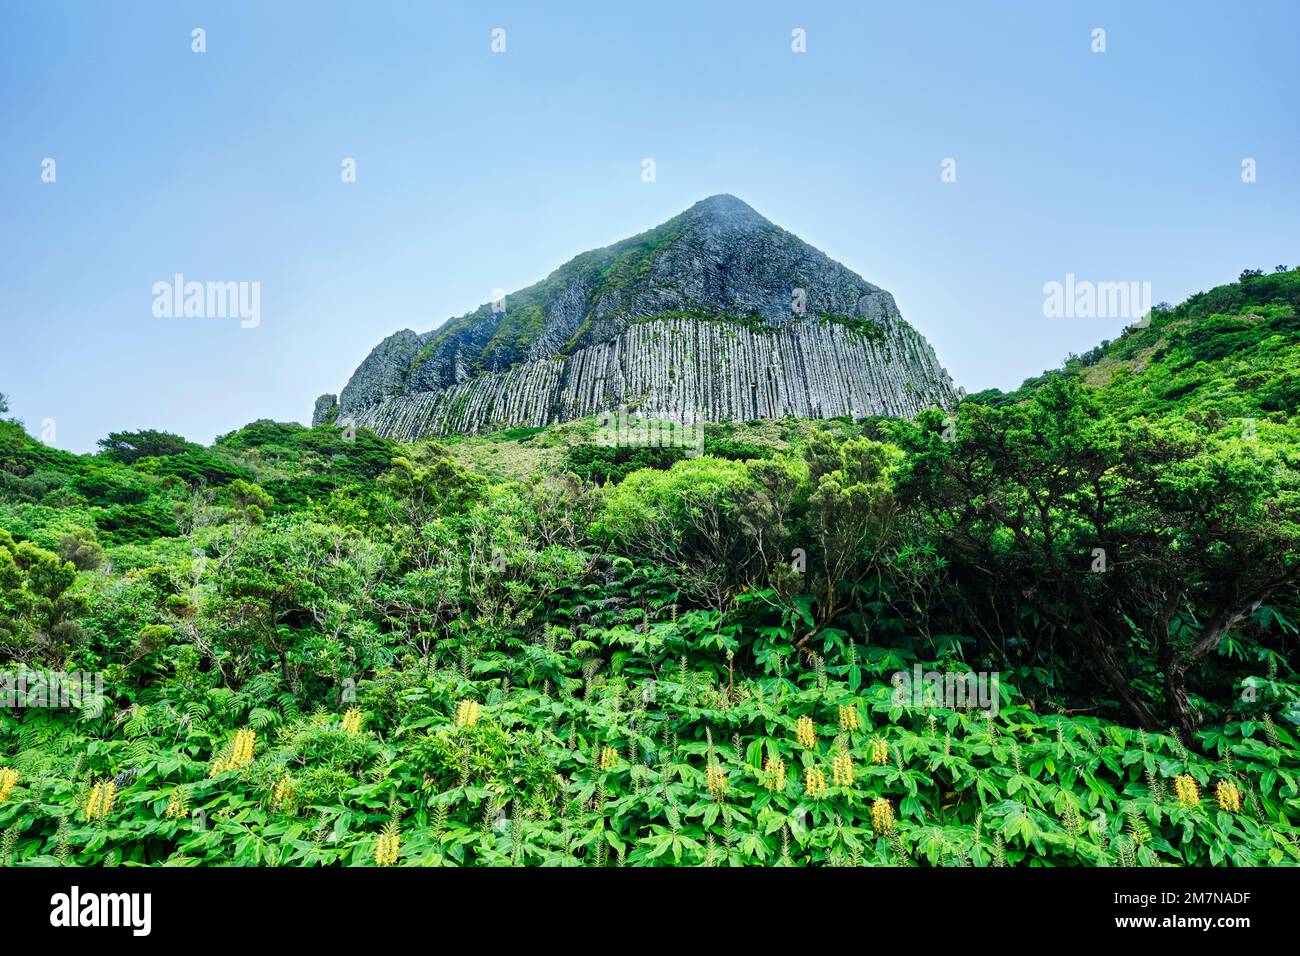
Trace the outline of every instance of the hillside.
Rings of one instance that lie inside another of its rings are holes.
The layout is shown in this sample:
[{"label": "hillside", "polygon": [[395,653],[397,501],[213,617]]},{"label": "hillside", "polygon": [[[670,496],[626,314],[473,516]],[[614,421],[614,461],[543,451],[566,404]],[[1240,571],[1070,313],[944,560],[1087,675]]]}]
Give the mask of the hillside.
[{"label": "hillside", "polygon": [[[0,708],[0,864],[543,865],[1247,866],[1300,864],[1300,595],[1300,430],[1295,399],[1300,271],[1246,276],[1153,315],[1151,323],[1006,393],[987,392],[907,418],[878,415],[708,423],[699,456],[679,447],[604,444],[592,418],[407,444],[348,427],[255,422],[204,447],[158,431],[113,432],[92,457],[45,448],[13,421],[0,421],[0,666],[101,674],[105,706]],[[938,698],[911,692],[916,674],[938,675]]]},{"label": "hillside", "polygon": [[759,418],[912,415],[926,407],[952,405],[954,387],[926,341],[903,320],[891,295],[770,222],[733,196],[705,199],[663,225],[616,244],[579,255],[542,281],[421,335],[406,329],[388,337],[363,361],[337,399],[327,394],[317,400],[313,423],[348,422],[400,440],[504,428],[546,426],[622,406],[681,422],[746,420]]},{"label": "hillside", "polygon": [[976,401],[997,406],[1019,401],[1051,378],[1074,378],[1097,390],[1108,408],[1122,419],[1177,411],[1209,419],[1290,418],[1300,406],[1300,352],[1295,351],[1300,334],[1300,269],[1268,273],[1248,269],[1237,282],[1194,295],[1176,307],[1155,307],[1147,326],[1128,328],[1118,340],[1105,342],[1083,356],[1071,356],[1062,368],[1029,380],[1018,391],[1006,394],[993,390],[970,396]]}]

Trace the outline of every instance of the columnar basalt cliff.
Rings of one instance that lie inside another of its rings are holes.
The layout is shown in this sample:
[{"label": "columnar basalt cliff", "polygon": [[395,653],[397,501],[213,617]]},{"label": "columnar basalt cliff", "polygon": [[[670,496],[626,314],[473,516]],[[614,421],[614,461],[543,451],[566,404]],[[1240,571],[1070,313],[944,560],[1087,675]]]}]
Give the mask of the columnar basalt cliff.
[{"label": "columnar basalt cliff", "polygon": [[397,439],[556,423],[623,406],[649,416],[687,422],[785,417],[910,416],[929,406],[950,407],[957,395],[927,341],[901,318],[892,296],[777,226],[733,196],[707,198],[663,225],[618,244],[579,255],[541,282],[422,335],[406,330],[387,337],[360,365],[340,395],[318,398],[313,422],[349,422]]}]

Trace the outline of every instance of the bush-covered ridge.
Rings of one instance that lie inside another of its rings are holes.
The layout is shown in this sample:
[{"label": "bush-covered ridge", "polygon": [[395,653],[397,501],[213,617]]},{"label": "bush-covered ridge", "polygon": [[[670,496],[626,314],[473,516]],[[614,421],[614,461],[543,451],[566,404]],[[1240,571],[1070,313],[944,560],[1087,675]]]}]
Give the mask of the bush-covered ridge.
[{"label": "bush-covered ridge", "polygon": [[1177,411],[1209,418],[1289,417],[1300,405],[1300,317],[1300,269],[1279,269],[1270,274],[1248,269],[1237,282],[1194,295],[1176,307],[1157,305],[1146,324],[1129,327],[1116,341],[1106,341],[1082,356],[1069,355],[1062,368],[1028,380],[1016,392],[1006,393],[993,389],[969,396],[972,401],[996,406],[1019,402],[1047,382],[1064,376],[1098,388],[1111,410],[1123,418]]},{"label": "bush-covered ridge", "polygon": [[[1296,273],[1277,273],[1208,292],[1011,395],[976,395],[951,417],[935,410],[914,421],[774,421],[708,426],[699,458],[671,449],[601,447],[587,422],[401,447],[363,432],[258,421],[203,448],[162,432],[113,433],[98,456],[74,456],[41,446],[10,421],[0,428],[0,665],[103,674],[106,709],[0,709],[0,862],[18,865],[128,863],[656,865],[1282,865],[1300,861],[1300,688],[1295,675],[1300,516],[1296,406],[1273,396],[1293,379]],[[997,714],[894,697],[894,677],[918,664],[943,674],[999,675]]]}]

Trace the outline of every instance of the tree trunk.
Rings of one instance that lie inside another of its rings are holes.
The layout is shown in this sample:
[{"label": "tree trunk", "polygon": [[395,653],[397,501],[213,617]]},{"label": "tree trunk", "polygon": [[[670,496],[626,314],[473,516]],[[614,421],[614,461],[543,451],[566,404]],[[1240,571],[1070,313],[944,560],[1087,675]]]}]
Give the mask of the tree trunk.
[{"label": "tree trunk", "polygon": [[286,652],[282,649],[278,651],[281,668],[282,678],[286,688],[290,693],[296,696],[296,692],[292,682],[288,664]]},{"label": "tree trunk", "polygon": [[1133,715],[1141,728],[1149,732],[1155,732],[1161,729],[1160,722],[1129,681],[1106,640],[1104,631],[1099,625],[1086,596],[1076,582],[1067,578],[1067,586],[1083,625],[1079,637],[1087,651],[1094,660],[1120,699]]},{"label": "tree trunk", "polygon": [[1194,744],[1195,723],[1186,686],[1186,671],[1191,662],[1186,657],[1179,655],[1168,664],[1165,671],[1165,694],[1166,708],[1174,727],[1178,729],[1183,740],[1189,746]]},{"label": "tree trunk", "polygon": [[1130,683],[1104,641],[1089,628],[1080,636],[1086,648],[1119,698],[1133,715],[1141,728],[1150,732],[1158,732],[1162,727],[1154,714]]},{"label": "tree trunk", "polygon": [[1243,620],[1256,610],[1281,581],[1271,581],[1242,598],[1237,605],[1222,610],[1204,627],[1194,643],[1184,650],[1170,652],[1165,669],[1165,688],[1166,708],[1171,719],[1188,745],[1194,745],[1195,723],[1186,686],[1187,672],[1191,666],[1219,646],[1225,636]]}]

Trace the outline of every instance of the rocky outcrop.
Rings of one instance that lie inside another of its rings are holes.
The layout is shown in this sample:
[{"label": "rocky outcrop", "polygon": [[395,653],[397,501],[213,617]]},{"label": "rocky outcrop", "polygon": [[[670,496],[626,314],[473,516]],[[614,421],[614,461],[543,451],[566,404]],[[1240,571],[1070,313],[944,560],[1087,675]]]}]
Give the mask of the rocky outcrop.
[{"label": "rocky outcrop", "polygon": [[338,400],[335,394],[323,394],[317,398],[313,411],[312,422],[313,426],[324,424],[333,424],[338,417]]},{"label": "rocky outcrop", "polygon": [[337,418],[397,439],[508,427],[547,425],[626,405],[648,415],[688,422],[784,417],[909,416],[930,405],[949,406],[955,399],[954,387],[926,341],[901,318],[891,295],[774,225],[732,196],[707,199],[664,225],[616,245],[580,255],[541,282],[423,335],[407,330],[388,337],[361,364],[333,406],[331,395],[318,400],[314,422]]}]

